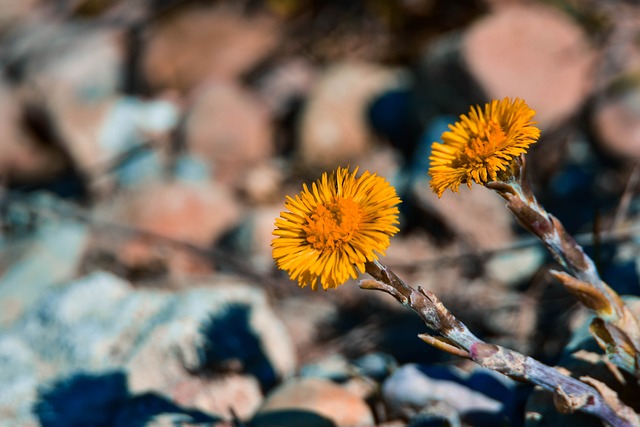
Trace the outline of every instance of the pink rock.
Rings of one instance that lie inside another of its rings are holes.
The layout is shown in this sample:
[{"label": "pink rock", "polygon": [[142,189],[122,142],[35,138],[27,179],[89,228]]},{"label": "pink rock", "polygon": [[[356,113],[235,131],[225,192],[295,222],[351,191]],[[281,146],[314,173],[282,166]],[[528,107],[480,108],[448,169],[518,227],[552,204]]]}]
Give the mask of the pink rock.
[{"label": "pink rock", "polygon": [[227,418],[232,418],[234,414],[241,419],[247,419],[255,414],[263,400],[259,382],[251,375],[229,374],[218,378],[208,379],[200,377],[184,376],[178,383],[174,384],[170,391],[172,399],[179,405],[186,407],[194,407],[206,412]]},{"label": "pink rock", "polygon": [[189,90],[209,78],[233,80],[249,70],[267,55],[275,46],[279,39],[277,23],[272,17],[261,15],[245,16],[232,8],[199,6],[174,7],[162,17],[151,29],[148,35],[148,42],[142,61],[143,72],[151,86],[162,88],[174,88],[182,91]]},{"label": "pink rock", "polygon": [[593,127],[599,143],[602,148],[610,153],[623,159],[640,159],[640,90],[638,84],[640,80],[640,47],[637,42],[637,29],[640,24],[640,10],[637,6],[629,4],[617,9],[615,19],[616,24],[612,30],[605,58],[609,61],[608,73],[604,75],[605,85],[603,92],[596,100],[593,111]]},{"label": "pink rock", "polygon": [[490,98],[517,97],[524,99],[537,113],[535,119],[545,128],[563,121],[576,112],[592,88],[595,54],[583,32],[577,24],[558,10],[551,7],[531,4],[500,8],[479,21],[468,30],[463,39],[463,56],[472,74]]},{"label": "pink rock", "polygon": [[243,193],[247,198],[249,202],[253,204],[264,205],[270,202],[278,202],[280,205],[282,201],[281,189],[285,178],[281,169],[270,163],[261,163],[250,169],[245,171],[241,179],[240,185]]},{"label": "pink rock", "polygon": [[[333,350],[318,342],[316,338],[322,331],[323,326],[336,321],[338,314],[338,305],[322,295],[317,296],[297,292],[293,295],[282,299],[277,302],[277,311],[280,318],[285,325],[289,335],[298,351],[301,359],[315,360]],[[296,286],[292,282],[291,286]]]},{"label": "pink rock", "polygon": [[596,108],[594,118],[594,123],[601,145],[610,153],[624,159],[640,159],[640,90],[636,89],[620,97],[606,100],[599,103]]},{"label": "pink rock", "polygon": [[[362,398],[348,391],[339,385],[327,380],[316,378],[301,378],[287,382],[272,392],[266,399],[252,423],[256,427],[287,426],[319,426],[328,420],[341,427],[362,427],[374,425],[374,420],[371,410]],[[300,418],[296,417],[293,412],[297,413]]]},{"label": "pink rock", "polygon": [[372,147],[375,140],[365,119],[366,109],[376,95],[397,84],[399,75],[394,70],[369,63],[347,62],[331,66],[319,80],[311,91],[301,119],[299,132],[300,138],[298,150],[301,161],[305,166],[313,169],[324,170],[340,165],[346,165],[369,151]]},{"label": "pink rock", "polygon": [[[206,248],[237,223],[240,215],[240,206],[225,187],[211,183],[198,183],[174,182],[172,183],[153,183],[125,192],[116,199],[108,214],[111,220],[148,232],[174,240]],[[118,260],[129,267],[144,266],[159,260],[167,265],[172,272],[179,274],[203,273],[209,271],[209,261],[183,250],[157,250],[162,246],[161,242],[139,236],[132,235],[117,253]]]},{"label": "pink rock", "polygon": [[186,126],[188,148],[192,153],[203,158],[212,165],[213,173],[217,181],[238,186],[245,177],[247,169],[253,168],[270,158],[273,150],[273,131],[267,111],[253,95],[238,85],[231,83],[210,83],[201,87],[196,96]]}]

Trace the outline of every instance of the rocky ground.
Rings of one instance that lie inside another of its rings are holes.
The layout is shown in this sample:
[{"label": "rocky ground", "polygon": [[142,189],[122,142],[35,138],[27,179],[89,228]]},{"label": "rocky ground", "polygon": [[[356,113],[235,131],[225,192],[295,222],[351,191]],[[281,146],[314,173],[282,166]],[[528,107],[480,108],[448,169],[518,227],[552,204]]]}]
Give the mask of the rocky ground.
[{"label": "rocky ground", "polygon": [[299,288],[274,267],[270,246],[274,221],[284,207],[284,198],[336,166],[354,165],[387,177],[402,197],[400,230],[383,261],[408,283],[429,288],[478,336],[553,364],[594,372],[606,364],[591,358],[581,369],[570,353],[593,348],[584,329],[585,314],[547,272],[553,261],[516,223],[497,195],[480,186],[438,198],[427,188],[429,147],[454,119],[474,104],[507,96],[524,98],[536,111],[542,137],[527,159],[539,200],[583,243],[609,284],[622,295],[640,295],[638,261],[640,149],[640,6],[624,1],[423,0],[348,2],[321,0],[66,0],[28,0],[0,5],[0,267],[0,426],[386,426],[487,426],[600,425],[580,415],[557,415],[552,403],[532,388],[433,349],[416,337],[427,330],[418,317],[388,296],[359,289],[354,281],[328,293]]}]

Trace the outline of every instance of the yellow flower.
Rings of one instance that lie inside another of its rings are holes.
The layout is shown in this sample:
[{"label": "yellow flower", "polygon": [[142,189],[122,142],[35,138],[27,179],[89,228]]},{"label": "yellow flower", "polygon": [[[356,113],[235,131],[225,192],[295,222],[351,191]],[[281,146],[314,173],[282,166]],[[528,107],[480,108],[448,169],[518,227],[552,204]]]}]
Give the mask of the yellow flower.
[{"label": "yellow flower", "polygon": [[460,184],[465,183],[470,187],[473,181],[483,186],[486,182],[509,178],[510,166],[514,159],[525,153],[530,145],[536,142],[541,133],[532,120],[535,113],[523,100],[505,98],[500,101],[495,100],[486,104],[483,111],[480,106],[472,107],[468,115],[461,115],[459,121],[449,126],[450,130],[442,134],[443,143],[434,142],[431,156],[429,173],[431,177],[430,186],[440,197],[448,188],[457,193]]},{"label": "yellow flower", "polygon": [[393,187],[383,178],[365,171],[360,178],[356,178],[357,167],[351,174],[347,168],[339,168],[328,176],[325,172],[321,179],[312,184],[311,190],[304,184],[302,193],[294,198],[287,196],[286,209],[275,222],[274,238],[272,242],[273,257],[279,268],[287,271],[292,280],[297,280],[300,287],[310,286],[315,291],[319,281],[324,289],[334,288],[344,283],[350,278],[356,278],[359,270],[364,273],[366,262],[378,259],[376,252],[383,254],[390,242],[390,237],[399,231],[397,217],[399,212],[396,206],[400,201]]}]

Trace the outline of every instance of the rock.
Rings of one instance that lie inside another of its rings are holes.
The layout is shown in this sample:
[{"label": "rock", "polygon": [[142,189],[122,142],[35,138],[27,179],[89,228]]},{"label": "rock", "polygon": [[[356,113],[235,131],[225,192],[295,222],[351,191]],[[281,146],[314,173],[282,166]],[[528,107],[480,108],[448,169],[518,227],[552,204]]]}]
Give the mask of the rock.
[{"label": "rock", "polygon": [[273,68],[268,70],[264,76],[261,76],[257,83],[257,90],[261,98],[271,111],[273,116],[281,118],[285,117],[290,111],[295,103],[309,92],[316,77],[316,70],[310,59],[303,56],[290,58],[276,64]]},{"label": "rock", "polygon": [[635,35],[640,24],[640,9],[634,4],[624,5],[611,12],[611,19],[615,19],[615,24],[611,28],[611,39],[616,40],[615,44],[608,48],[605,52],[612,64],[601,77],[605,80],[603,89],[594,100],[592,124],[598,145],[610,154],[623,160],[631,158],[640,160],[640,90],[639,86],[640,76],[638,72],[640,65],[640,48],[635,41]]},{"label": "rock", "polygon": [[[39,378],[38,371],[43,367],[34,351],[16,333],[6,333],[0,329],[0,362],[3,368],[0,373],[0,410],[5,421],[11,420],[25,423],[32,422],[35,426],[35,421],[29,403],[36,401]],[[0,426],[10,426],[0,421]]]},{"label": "rock", "polygon": [[505,208],[503,200],[491,191],[474,184],[473,188],[469,189],[466,185],[460,186],[458,194],[447,190],[440,199],[430,189],[426,180],[420,180],[415,183],[413,190],[414,195],[419,198],[421,203],[436,212],[439,218],[442,218],[459,239],[475,250],[489,250],[502,248],[513,243],[515,237],[512,228],[514,222],[512,213]]},{"label": "rock", "polygon": [[344,382],[352,376],[351,367],[348,360],[343,356],[339,354],[334,354],[312,364],[309,364],[302,367],[299,374],[302,378],[318,378],[330,380],[336,382]]},{"label": "rock", "polygon": [[536,112],[535,120],[544,128],[556,125],[567,119],[579,109],[593,86],[594,68],[596,55],[583,31],[573,20],[554,7],[537,4],[499,8],[474,24],[465,34],[462,41],[462,54],[471,74],[477,81],[490,99],[501,99],[505,97],[518,97],[525,100]]},{"label": "rock", "polygon": [[[94,180],[105,176],[124,154],[151,141],[160,146],[168,144],[169,134],[176,126],[180,112],[177,103],[168,99],[145,102],[133,97],[123,96],[121,92],[125,50],[122,33],[118,30],[77,25],[48,24],[24,29],[26,35],[12,46],[10,59],[15,67],[21,67],[21,79],[25,82],[20,88],[20,92],[26,103],[41,112],[41,126],[48,125],[52,141],[45,142],[62,145],[78,171]],[[101,182],[91,182],[94,186],[105,185]]]},{"label": "rock", "polygon": [[[42,225],[28,240],[26,247],[20,250],[21,254],[14,259],[11,265],[3,271],[0,277],[0,327],[7,327],[19,318],[41,297],[42,293],[70,279],[76,274],[83,254],[88,242],[88,231],[86,225],[68,221]],[[5,254],[10,248],[4,248]]]},{"label": "rock", "polygon": [[[98,142],[100,149],[100,158],[94,158],[93,162],[106,163],[115,159],[130,150],[143,144],[149,140],[167,139],[170,132],[174,130],[178,123],[180,111],[177,105],[169,100],[161,99],[145,102],[133,97],[122,97],[117,99],[115,103],[108,113],[104,121],[98,129],[99,133]],[[93,163],[92,167],[99,166]]]},{"label": "rock", "polygon": [[515,286],[522,282],[531,278],[534,273],[538,270],[545,260],[546,254],[544,248],[535,244],[526,248],[509,250],[508,252],[498,253],[491,257],[485,264],[486,272],[488,277],[506,285]]},{"label": "rock", "polygon": [[3,35],[18,26],[22,24],[35,14],[39,12],[39,6],[41,6],[41,0],[27,0],[19,2],[7,2],[2,4],[2,8],[0,10],[0,31]]},{"label": "rock", "polygon": [[353,365],[357,370],[359,374],[369,377],[377,381],[382,381],[387,377],[397,368],[398,364],[394,357],[388,354],[380,352],[376,352],[374,353],[369,353],[353,361]]},{"label": "rock", "polygon": [[640,159],[640,88],[634,87],[621,95],[600,100],[596,105],[593,121],[600,145],[609,153],[621,159]]},{"label": "rock", "polygon": [[185,407],[194,407],[207,413],[217,415],[231,420],[234,416],[244,420],[248,419],[256,413],[263,400],[260,383],[253,375],[230,374],[218,378],[206,379],[195,377],[186,377],[171,387],[171,400],[178,405]]},{"label": "rock", "polygon": [[280,36],[276,21],[271,17],[258,14],[244,15],[231,7],[215,7],[190,4],[182,7],[173,7],[163,13],[162,19],[155,20],[147,35],[147,41],[142,60],[142,70],[149,84],[155,88],[169,88],[188,91],[207,79],[212,78],[227,81],[235,80],[248,71],[269,54],[278,41]]},{"label": "rock", "polygon": [[245,218],[245,224],[243,224],[244,235],[237,238],[242,239],[248,239],[244,244],[240,242],[239,247],[246,246],[245,252],[247,252],[251,260],[251,265],[259,271],[268,272],[273,271],[275,265],[272,255],[271,243],[274,237],[273,234],[275,220],[283,209],[282,202],[277,205],[272,205],[261,207],[257,207],[251,211],[251,214]]},{"label": "rock", "polygon": [[[170,133],[178,123],[179,111],[176,105],[166,100],[159,100],[144,102],[136,98],[117,96],[99,106],[86,108],[83,104],[61,107],[56,110],[57,119],[76,165],[81,171],[93,180],[92,185],[100,190],[100,185],[108,189],[111,180],[129,186],[145,180],[158,179],[163,174],[162,161],[157,159],[153,167],[142,167],[138,160],[141,153],[155,153],[168,145]],[[145,147],[151,140],[154,144],[154,150]],[[115,168],[115,179],[110,175]]]},{"label": "rock", "polygon": [[[203,248],[208,248],[223,234],[238,223],[240,215],[240,206],[225,187],[207,182],[189,182],[175,181],[170,183],[150,182],[121,193],[101,210],[101,217],[107,221],[125,225],[166,238]],[[159,241],[141,236],[131,235],[115,255],[120,262],[129,268],[141,268],[158,263],[166,265],[170,272],[179,276],[212,271],[210,261],[187,250],[172,250],[158,251]]]},{"label": "rock", "polygon": [[189,152],[206,160],[211,166],[214,178],[222,183],[240,186],[246,177],[246,172],[266,162],[273,152],[273,130],[266,110],[251,93],[236,84],[219,82],[204,85],[199,89],[187,118],[186,129],[186,136]]},{"label": "rock", "polygon": [[[430,403],[417,414],[411,417],[410,421],[407,427],[461,427],[460,417],[456,410],[445,403],[441,401]],[[481,424],[470,424],[473,425],[483,425]]]},{"label": "rock", "polygon": [[37,415],[41,420],[54,419],[54,425],[82,425],[91,412],[67,409],[83,402],[96,410],[96,417],[107,417],[112,421],[119,411],[151,418],[161,413],[180,413],[206,421],[215,415],[229,416],[231,406],[242,417],[249,418],[257,409],[262,400],[262,388],[266,389],[290,375],[295,368],[295,355],[288,335],[268,304],[263,291],[229,279],[214,285],[203,283],[183,292],[176,293],[154,290],[135,289],[128,283],[110,274],[98,272],[78,280],[45,292],[11,327],[0,330],[0,362],[9,369],[0,371],[0,411],[4,418],[22,425]]},{"label": "rock", "polygon": [[281,169],[274,164],[266,163],[261,163],[250,169],[245,171],[245,174],[241,183],[241,188],[250,203],[261,205],[269,203],[278,202],[281,204],[281,193],[282,185],[285,179]]},{"label": "rock", "polygon": [[[9,56],[13,66],[20,69],[20,92],[28,106],[39,113],[39,124],[48,139],[47,143],[61,146],[80,174],[91,176],[104,174],[107,163],[124,150],[129,148],[134,136],[131,131],[133,118],[140,119],[142,114],[130,115],[131,109],[124,108],[120,100],[121,78],[125,52],[122,32],[112,29],[55,23],[34,22],[23,30],[24,34],[11,48]],[[142,135],[135,135],[137,144],[142,139]],[[120,127],[127,120],[127,125]]]},{"label": "rock", "polygon": [[331,66],[319,79],[311,91],[299,125],[299,146],[297,150],[301,160],[306,167],[322,171],[353,162],[371,149],[374,137],[366,120],[368,106],[378,94],[398,84],[401,77],[397,71],[368,63],[348,62]]},{"label": "rock", "polygon": [[259,427],[281,426],[286,427],[302,426],[307,427],[333,426],[350,427],[374,425],[374,419],[370,409],[362,399],[330,381],[317,378],[302,378],[288,381],[273,391],[266,399],[263,405],[252,421],[252,425]]},{"label": "rock", "polygon": [[118,93],[121,82],[121,69],[125,51],[121,32],[114,27],[100,26],[89,26],[76,23],[63,24],[59,21],[39,17],[20,29],[15,35],[7,50],[7,59],[11,65],[21,70],[18,76],[20,81],[27,82],[34,87],[23,87],[25,92],[45,102],[52,107],[78,103],[87,106],[95,105]]},{"label": "rock", "polygon": [[393,413],[409,415],[417,412],[425,405],[440,401],[445,403],[460,414],[484,412],[497,415],[511,411],[513,404],[513,385],[501,378],[499,379],[490,371],[478,369],[466,379],[459,373],[451,369],[409,364],[401,367],[384,382],[382,389],[383,398]]},{"label": "rock", "polygon": [[295,367],[295,356],[293,347],[285,329],[267,304],[264,293],[258,290],[227,279],[224,284],[217,284],[214,289],[197,288],[185,293],[179,298],[174,297],[171,306],[171,322],[167,322],[152,332],[146,346],[140,347],[129,362],[131,373],[129,381],[131,389],[138,392],[154,390],[168,390],[180,371],[201,372],[225,370],[249,373],[256,377],[264,388],[272,386],[275,382],[292,374]]},{"label": "rock", "polygon": [[23,184],[44,183],[62,174],[69,166],[69,160],[59,148],[46,144],[38,138],[23,125],[25,114],[25,101],[18,91],[11,89],[3,79],[0,82],[0,150],[2,154],[0,158],[0,174],[6,177],[10,183]]},{"label": "rock", "polygon": [[[157,100],[145,102],[133,97],[117,97],[96,118],[96,122],[91,124],[92,130],[81,134],[87,140],[77,141],[80,145],[72,148],[76,163],[91,180],[95,192],[109,193],[115,183],[126,188],[148,181],[161,179],[166,173],[167,163],[165,152],[170,141],[170,134],[177,125],[180,112],[177,106],[168,100]],[[70,127],[83,124],[69,122]],[[81,136],[69,127],[70,133]],[[60,120],[66,120],[65,116]],[[69,112],[70,118],[73,113]]]},{"label": "rock", "polygon": [[155,318],[167,307],[166,296],[148,291],[143,291],[134,293],[129,283],[114,276],[103,272],[96,272],[74,282],[68,283],[46,293],[26,312],[17,325],[23,339],[41,358],[52,364],[53,372],[56,376],[64,377],[77,370],[96,371],[114,370],[123,365],[131,356],[132,347],[144,339],[145,328],[151,327]]},{"label": "rock", "polygon": [[281,300],[276,303],[276,310],[286,327],[289,335],[301,357],[311,357],[316,354],[326,355],[325,345],[317,342],[317,337],[322,331],[325,326],[337,321],[339,314],[338,306],[333,302],[325,298],[319,298],[304,296],[291,296]]}]

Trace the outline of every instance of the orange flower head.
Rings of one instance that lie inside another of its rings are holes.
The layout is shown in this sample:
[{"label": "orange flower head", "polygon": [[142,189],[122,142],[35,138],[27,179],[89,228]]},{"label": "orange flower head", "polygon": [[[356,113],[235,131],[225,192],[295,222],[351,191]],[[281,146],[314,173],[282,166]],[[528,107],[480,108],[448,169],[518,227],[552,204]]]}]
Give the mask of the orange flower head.
[{"label": "orange flower head", "polygon": [[512,162],[527,151],[530,145],[536,142],[540,135],[540,131],[532,120],[535,113],[523,100],[506,98],[500,101],[494,100],[486,104],[482,110],[480,106],[472,107],[467,115],[461,115],[459,121],[449,126],[450,130],[442,134],[443,143],[434,142],[430,162],[429,174],[431,178],[430,185],[440,198],[447,188],[457,193],[460,184],[466,183],[470,188],[473,182],[484,186],[487,182],[508,179]]},{"label": "orange flower head", "polygon": [[357,167],[351,174],[347,168],[339,168],[330,174],[324,173],[321,179],[312,184],[311,189],[305,184],[301,193],[293,198],[288,196],[285,204],[286,212],[282,212],[275,222],[274,238],[272,242],[273,257],[278,267],[286,271],[292,279],[297,281],[300,287],[310,286],[315,291],[320,283],[324,289],[335,288],[365,270],[365,262],[378,260],[378,253],[383,255],[390,242],[390,237],[399,231],[397,225],[399,199],[394,188],[385,179],[366,171],[357,179]]}]

